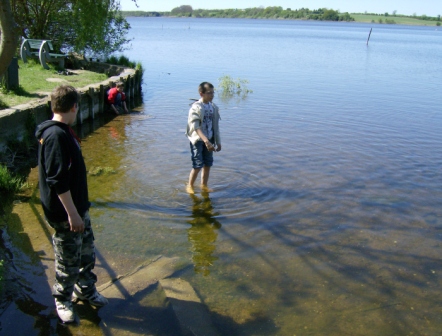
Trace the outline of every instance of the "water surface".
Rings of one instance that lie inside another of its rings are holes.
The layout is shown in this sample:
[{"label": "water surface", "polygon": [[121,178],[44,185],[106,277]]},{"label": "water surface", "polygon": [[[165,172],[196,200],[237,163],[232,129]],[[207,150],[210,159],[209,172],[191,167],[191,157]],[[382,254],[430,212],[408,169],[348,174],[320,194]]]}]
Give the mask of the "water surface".
[{"label": "water surface", "polygon": [[[99,252],[117,274],[122,274],[155,255],[180,256],[192,263],[180,276],[190,282],[209,309],[217,326],[230,335],[437,335],[442,326],[441,274],[442,220],[441,135],[442,31],[432,28],[374,24],[369,46],[366,42],[371,26],[365,24],[259,20],[130,18],[133,48],[126,53],[130,59],[142,62],[145,69],[143,112],[118,117],[85,138],[83,149],[88,167],[111,167],[117,173],[89,177],[92,212]],[[216,154],[210,180],[211,193],[186,194],[185,186],[191,167],[188,141],[184,135],[190,98],[198,98],[197,87],[201,81],[210,81],[217,86],[222,75],[247,79],[253,92],[244,98],[221,99],[219,94],[214,97],[221,110],[222,151]]]}]

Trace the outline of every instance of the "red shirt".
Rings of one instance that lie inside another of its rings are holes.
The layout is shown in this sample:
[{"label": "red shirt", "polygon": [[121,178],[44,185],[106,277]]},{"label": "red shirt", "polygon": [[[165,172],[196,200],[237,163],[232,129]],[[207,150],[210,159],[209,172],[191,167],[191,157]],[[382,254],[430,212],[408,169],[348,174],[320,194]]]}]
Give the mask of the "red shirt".
[{"label": "red shirt", "polygon": [[124,92],[117,91],[119,90],[115,87],[116,88],[111,88],[108,93],[108,100],[109,104],[114,104],[115,102],[115,100],[118,94],[121,94],[121,101],[125,101],[126,97]]}]

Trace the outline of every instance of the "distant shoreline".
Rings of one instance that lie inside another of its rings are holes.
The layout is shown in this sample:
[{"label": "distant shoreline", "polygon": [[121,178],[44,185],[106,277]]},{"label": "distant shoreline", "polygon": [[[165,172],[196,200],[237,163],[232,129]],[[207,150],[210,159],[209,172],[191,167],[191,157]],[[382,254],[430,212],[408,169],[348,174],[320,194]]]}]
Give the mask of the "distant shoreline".
[{"label": "distant shoreline", "polygon": [[122,11],[123,17],[156,17],[179,18],[229,18],[234,19],[291,20],[314,21],[337,22],[352,22],[395,25],[393,24],[417,26],[441,27],[442,23],[440,16],[436,17],[430,17],[425,15],[419,16],[404,16],[406,15],[383,13],[385,14],[367,13],[355,13],[341,12],[332,10],[320,9],[312,11],[308,9],[294,10],[284,10],[280,9],[276,10],[272,7],[273,12],[259,11],[255,8],[240,10],[229,9],[223,10],[192,10],[192,12],[185,12],[177,13],[173,10],[169,12],[139,11]]},{"label": "distant shoreline", "polygon": [[[331,22],[367,23],[387,25],[399,25],[418,26],[442,28],[442,22],[440,26],[436,25],[438,21],[424,21],[416,19],[412,19],[415,20],[410,22],[405,22],[402,20],[394,20],[394,23],[386,22],[385,21],[383,16],[378,16],[377,19],[381,18],[384,22],[380,22],[373,19],[367,20],[360,20],[356,18],[354,21],[340,21],[324,20],[302,19],[296,19],[274,18],[252,18],[248,17],[240,18],[235,18],[225,17],[225,19],[239,19],[262,20],[270,20],[293,21],[308,21]],[[200,17],[194,17],[172,16],[169,15],[153,16],[127,15],[126,18],[176,18],[181,19],[181,18],[204,19],[218,19],[220,18]]]}]

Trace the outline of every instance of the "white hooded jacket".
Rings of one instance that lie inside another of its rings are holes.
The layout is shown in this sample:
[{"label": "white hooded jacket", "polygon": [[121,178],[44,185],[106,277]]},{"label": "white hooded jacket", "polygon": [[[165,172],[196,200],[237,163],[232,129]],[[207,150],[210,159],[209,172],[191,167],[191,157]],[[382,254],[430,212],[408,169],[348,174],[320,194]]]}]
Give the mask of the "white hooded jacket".
[{"label": "white hooded jacket", "polygon": [[[187,127],[186,134],[191,143],[194,144],[201,139],[195,130],[200,129],[202,124],[204,117],[205,110],[203,105],[202,98],[194,103],[192,105],[189,111]],[[221,144],[221,139],[219,129],[219,123],[220,117],[219,110],[218,106],[212,103],[214,115],[213,116],[213,125],[214,141],[214,145],[218,145]]]}]

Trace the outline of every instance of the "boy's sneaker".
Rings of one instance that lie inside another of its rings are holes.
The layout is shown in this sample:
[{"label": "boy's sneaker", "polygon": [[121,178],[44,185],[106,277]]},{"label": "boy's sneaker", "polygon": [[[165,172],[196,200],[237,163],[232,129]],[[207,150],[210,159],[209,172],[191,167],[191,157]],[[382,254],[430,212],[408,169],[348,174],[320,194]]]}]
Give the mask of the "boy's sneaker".
[{"label": "boy's sneaker", "polygon": [[69,323],[74,321],[75,319],[75,315],[72,302],[70,300],[66,301],[63,301],[55,297],[55,301],[57,313],[59,317],[63,323]]},{"label": "boy's sneaker", "polygon": [[84,301],[88,301],[91,305],[98,307],[100,307],[104,306],[108,304],[108,300],[97,291],[96,290],[90,295],[86,296],[82,294],[77,290],[77,286],[74,286],[73,297],[73,301],[80,300]]}]

